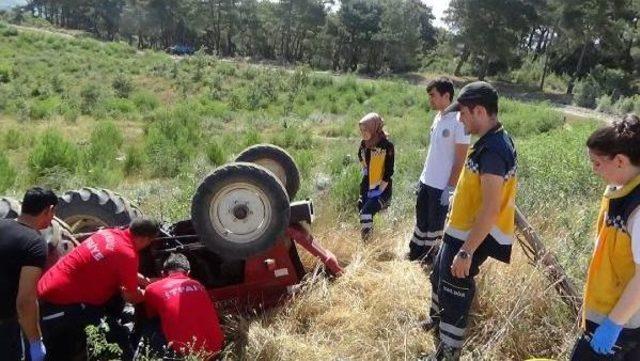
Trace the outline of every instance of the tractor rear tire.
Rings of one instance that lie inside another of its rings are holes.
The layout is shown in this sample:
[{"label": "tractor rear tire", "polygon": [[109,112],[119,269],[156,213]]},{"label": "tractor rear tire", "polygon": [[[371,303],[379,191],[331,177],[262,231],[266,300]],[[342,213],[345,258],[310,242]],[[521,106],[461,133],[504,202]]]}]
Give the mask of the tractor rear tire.
[{"label": "tractor rear tire", "polygon": [[[51,226],[40,231],[43,237],[49,246],[49,250],[45,269],[47,269],[56,262],[60,258],[68,253],[79,244],[73,237],[70,228],[65,222],[55,216],[52,221]],[[13,219],[18,217],[21,212],[21,202],[15,199],[7,197],[0,197],[0,219]]]},{"label": "tractor rear tire", "polygon": [[283,235],[289,223],[290,215],[289,198],[282,184],[273,173],[260,165],[249,163],[232,163],[218,168],[204,178],[192,199],[191,214],[194,229],[208,249],[226,259],[245,259],[269,249]]},{"label": "tractor rear tire", "polygon": [[257,144],[246,149],[237,156],[236,162],[247,162],[259,164],[272,172],[284,186],[289,196],[290,201],[294,199],[300,187],[300,174],[294,159],[286,150],[271,144]]},{"label": "tractor rear tire", "polygon": [[20,202],[12,198],[6,197],[0,197],[0,219],[13,219],[18,217],[21,212],[21,207]]},{"label": "tractor rear tire", "polygon": [[133,219],[142,215],[139,209],[124,198],[118,194],[106,189],[86,188],[69,191],[60,197],[58,205],[56,208],[56,215],[70,226],[71,231],[74,233],[94,232],[101,228],[105,228],[123,226],[128,226]]}]

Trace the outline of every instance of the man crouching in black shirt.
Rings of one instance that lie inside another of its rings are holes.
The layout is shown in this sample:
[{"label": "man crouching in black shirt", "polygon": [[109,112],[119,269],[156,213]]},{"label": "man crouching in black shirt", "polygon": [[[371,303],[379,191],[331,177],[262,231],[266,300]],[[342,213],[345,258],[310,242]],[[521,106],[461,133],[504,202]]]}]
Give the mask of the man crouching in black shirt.
[{"label": "man crouching in black shirt", "polygon": [[27,191],[23,199],[21,215],[16,219],[0,219],[0,347],[2,359],[10,361],[22,359],[22,345],[21,328],[25,337],[29,342],[30,361],[43,361],[46,351],[42,342],[42,337],[39,325],[39,312],[37,300],[36,286],[44,267],[47,255],[47,245],[39,231],[50,226],[54,215],[54,209],[58,202],[58,198],[52,190],[35,187]]}]

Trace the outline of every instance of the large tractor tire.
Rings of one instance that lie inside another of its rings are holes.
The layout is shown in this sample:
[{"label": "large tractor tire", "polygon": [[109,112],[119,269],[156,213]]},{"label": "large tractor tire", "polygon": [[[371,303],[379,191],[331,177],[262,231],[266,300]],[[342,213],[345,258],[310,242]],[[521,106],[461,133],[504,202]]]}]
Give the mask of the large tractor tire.
[{"label": "large tractor tire", "polygon": [[18,217],[21,211],[21,207],[20,202],[12,198],[6,197],[0,197],[0,219],[13,219]]},{"label": "large tractor tire", "polygon": [[250,163],[232,163],[216,169],[201,182],[192,200],[191,214],[194,229],[208,249],[226,259],[245,259],[268,249],[283,235],[289,223],[290,215],[289,198],[283,186],[273,173],[262,166]]},{"label": "large tractor tire", "polygon": [[284,186],[286,190],[290,200],[294,199],[300,187],[300,173],[293,157],[283,149],[274,145],[268,144],[257,144],[246,149],[237,156],[236,162],[248,162],[258,164],[266,168],[273,173]]},{"label": "large tractor tire", "polygon": [[101,228],[115,227],[120,226],[127,226],[135,218],[141,216],[141,211],[127,200],[118,194],[106,189],[82,188],[82,189],[69,191],[62,195],[56,209],[56,215],[61,219],[68,224],[73,233],[80,233],[93,232]]},{"label": "large tractor tire", "polygon": [[[41,232],[47,243],[49,250],[45,268],[48,268],[55,263],[58,259],[71,251],[78,243],[73,237],[69,227],[65,222],[55,216],[52,221],[51,226],[41,231]],[[17,218],[21,212],[21,204],[18,200],[7,197],[0,197],[0,219],[10,219]]]}]

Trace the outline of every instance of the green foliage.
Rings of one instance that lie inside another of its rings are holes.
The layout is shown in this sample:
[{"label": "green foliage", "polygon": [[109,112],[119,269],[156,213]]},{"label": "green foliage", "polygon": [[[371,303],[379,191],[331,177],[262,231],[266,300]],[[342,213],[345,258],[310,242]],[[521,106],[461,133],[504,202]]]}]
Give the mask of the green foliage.
[{"label": "green foliage", "polygon": [[127,76],[121,73],[116,76],[112,82],[112,86],[114,90],[116,95],[121,98],[128,98],[131,93],[134,89],[133,83],[131,81]]},{"label": "green foliage", "polygon": [[216,167],[224,164],[226,160],[226,156],[224,147],[217,141],[215,140],[208,143],[206,147],[206,155],[211,165],[216,166]]},{"label": "green foliage", "polygon": [[96,114],[101,101],[104,96],[104,91],[101,86],[94,82],[90,82],[85,85],[82,89],[80,94],[81,98],[81,104],[80,108],[83,114]]},{"label": "green foliage", "polygon": [[359,195],[359,186],[361,178],[359,164],[351,163],[342,169],[337,175],[333,177],[330,192],[332,201],[339,212],[356,212],[356,206]]},{"label": "green foliage", "polygon": [[526,137],[550,131],[564,125],[564,118],[562,114],[546,105],[529,105],[504,99],[500,101],[500,120],[511,135],[517,137]]},{"label": "green foliage", "polygon": [[147,91],[138,91],[133,94],[131,98],[136,107],[141,111],[145,112],[152,111],[156,109],[160,106],[160,102],[155,95]]},{"label": "green foliage", "polygon": [[59,131],[53,129],[49,129],[40,135],[38,141],[28,157],[28,166],[31,172],[32,176],[36,179],[47,174],[47,172],[56,168],[70,172],[74,172],[77,167],[79,159],[79,152],[75,145],[66,140]]},{"label": "green foliage", "polygon": [[145,141],[145,153],[149,160],[153,175],[159,177],[171,177],[175,176],[190,163],[194,157],[196,147],[200,144],[201,136],[201,132],[199,122],[199,117],[195,115],[189,104],[182,104],[169,111],[161,111],[155,115],[155,121],[148,126]]},{"label": "green foliage", "polygon": [[145,159],[144,158],[144,154],[142,150],[139,146],[131,145],[126,148],[125,153],[125,161],[123,166],[123,170],[125,175],[132,175],[140,172],[143,168]]},{"label": "green foliage", "polygon": [[14,167],[10,164],[8,158],[2,153],[0,153],[0,193],[2,193],[14,185],[16,178],[17,173]]},{"label": "green foliage", "polygon": [[103,321],[98,326],[90,325],[85,328],[85,331],[87,335],[87,344],[88,358],[92,360],[109,360],[120,359],[122,355],[122,351],[117,344],[108,342],[106,336],[109,331],[109,326]]}]

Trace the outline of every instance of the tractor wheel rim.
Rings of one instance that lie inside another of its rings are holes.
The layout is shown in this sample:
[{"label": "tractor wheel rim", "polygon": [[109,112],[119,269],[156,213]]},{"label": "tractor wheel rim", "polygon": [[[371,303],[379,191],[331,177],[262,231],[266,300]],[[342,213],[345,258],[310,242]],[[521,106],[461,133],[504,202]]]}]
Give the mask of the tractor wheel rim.
[{"label": "tractor wheel rim", "polygon": [[236,243],[248,243],[260,237],[266,231],[271,219],[271,209],[269,199],[264,191],[252,184],[246,183],[235,183],[224,187],[213,197],[210,204],[209,211],[209,216],[213,227],[216,232],[221,235],[227,240]]},{"label": "tractor wheel rim", "polygon": [[287,177],[286,173],[285,168],[281,166],[279,162],[266,158],[262,158],[264,159],[259,159],[253,162],[271,171],[282,184],[285,188],[287,184]]}]

